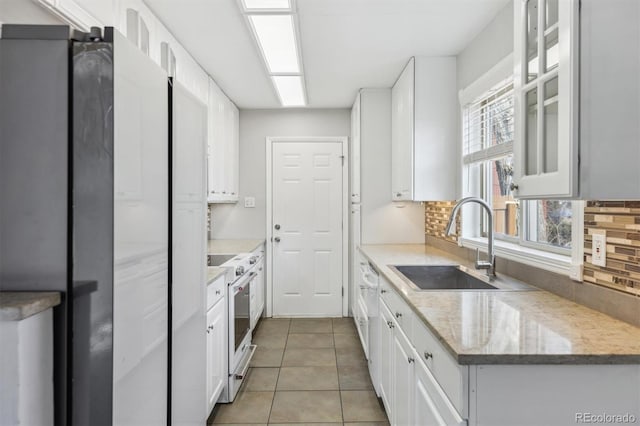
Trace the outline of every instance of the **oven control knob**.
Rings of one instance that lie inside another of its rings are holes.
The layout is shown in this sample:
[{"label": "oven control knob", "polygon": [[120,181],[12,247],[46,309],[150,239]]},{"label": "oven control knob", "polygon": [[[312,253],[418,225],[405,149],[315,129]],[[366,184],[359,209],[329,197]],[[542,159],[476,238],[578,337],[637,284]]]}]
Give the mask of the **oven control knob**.
[{"label": "oven control knob", "polygon": [[258,257],[254,256],[250,258],[249,263],[253,265],[254,264],[257,262],[257,258]]},{"label": "oven control knob", "polygon": [[244,266],[238,266],[236,269],[236,276],[240,276],[244,274],[245,270],[244,271]]}]

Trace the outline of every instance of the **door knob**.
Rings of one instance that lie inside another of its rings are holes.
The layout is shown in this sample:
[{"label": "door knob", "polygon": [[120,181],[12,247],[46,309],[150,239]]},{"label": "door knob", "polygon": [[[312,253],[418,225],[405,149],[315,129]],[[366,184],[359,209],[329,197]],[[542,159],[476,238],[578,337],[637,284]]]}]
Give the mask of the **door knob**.
[{"label": "door knob", "polygon": [[277,230],[280,230],[281,228],[282,227],[278,224],[277,224],[273,227]]},{"label": "door knob", "polygon": [[276,242],[280,242],[281,238],[280,240],[280,237],[275,237],[274,240]]}]

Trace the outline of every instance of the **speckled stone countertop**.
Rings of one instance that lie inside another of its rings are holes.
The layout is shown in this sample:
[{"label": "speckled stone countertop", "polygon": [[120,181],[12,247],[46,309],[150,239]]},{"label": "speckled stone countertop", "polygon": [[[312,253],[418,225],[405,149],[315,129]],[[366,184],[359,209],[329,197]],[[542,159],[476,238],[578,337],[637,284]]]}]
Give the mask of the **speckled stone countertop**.
[{"label": "speckled stone countertop", "polygon": [[226,274],[227,270],[227,268],[221,267],[207,267],[207,284],[209,284],[217,278],[222,275]]},{"label": "speckled stone countertop", "polygon": [[[417,316],[436,336],[459,364],[640,364],[640,328],[634,326],[542,290],[533,287],[534,291],[486,290],[461,290],[417,291],[386,265],[470,264],[450,254],[424,245],[410,245],[365,245],[360,248],[362,252],[408,303]],[[508,285],[512,280],[500,274],[500,280]]]},{"label": "speckled stone countertop", "polygon": [[232,254],[247,253],[251,252],[257,248],[266,241],[263,239],[248,240],[240,239],[235,240],[225,239],[208,240],[208,254]]},{"label": "speckled stone countertop", "polygon": [[0,292],[0,320],[5,321],[19,321],[39,313],[45,310],[56,306],[60,304],[60,292]]}]

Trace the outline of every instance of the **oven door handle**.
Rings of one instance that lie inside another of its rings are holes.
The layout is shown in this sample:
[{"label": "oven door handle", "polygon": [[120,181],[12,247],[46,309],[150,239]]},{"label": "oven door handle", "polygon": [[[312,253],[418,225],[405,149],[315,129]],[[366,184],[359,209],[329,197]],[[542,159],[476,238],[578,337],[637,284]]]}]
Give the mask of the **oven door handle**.
[{"label": "oven door handle", "polygon": [[244,276],[236,283],[231,286],[231,294],[234,296],[238,294],[240,292],[248,285],[250,281],[253,276],[252,274],[247,274],[249,275]]}]

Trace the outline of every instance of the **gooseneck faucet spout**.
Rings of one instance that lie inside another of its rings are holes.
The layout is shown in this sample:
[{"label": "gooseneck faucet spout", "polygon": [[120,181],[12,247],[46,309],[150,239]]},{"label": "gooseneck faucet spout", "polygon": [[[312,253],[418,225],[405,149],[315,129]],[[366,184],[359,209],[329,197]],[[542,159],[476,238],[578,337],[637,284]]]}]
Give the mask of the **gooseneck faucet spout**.
[{"label": "gooseneck faucet spout", "polygon": [[495,262],[494,245],[493,222],[493,211],[490,205],[485,201],[476,197],[466,197],[457,202],[452,211],[446,228],[446,235],[453,235],[454,233],[455,219],[458,212],[463,205],[469,203],[476,203],[482,206],[486,210],[488,218],[488,261],[481,261],[478,248],[476,251],[476,256],[475,269],[485,269],[489,277],[495,277]]}]

